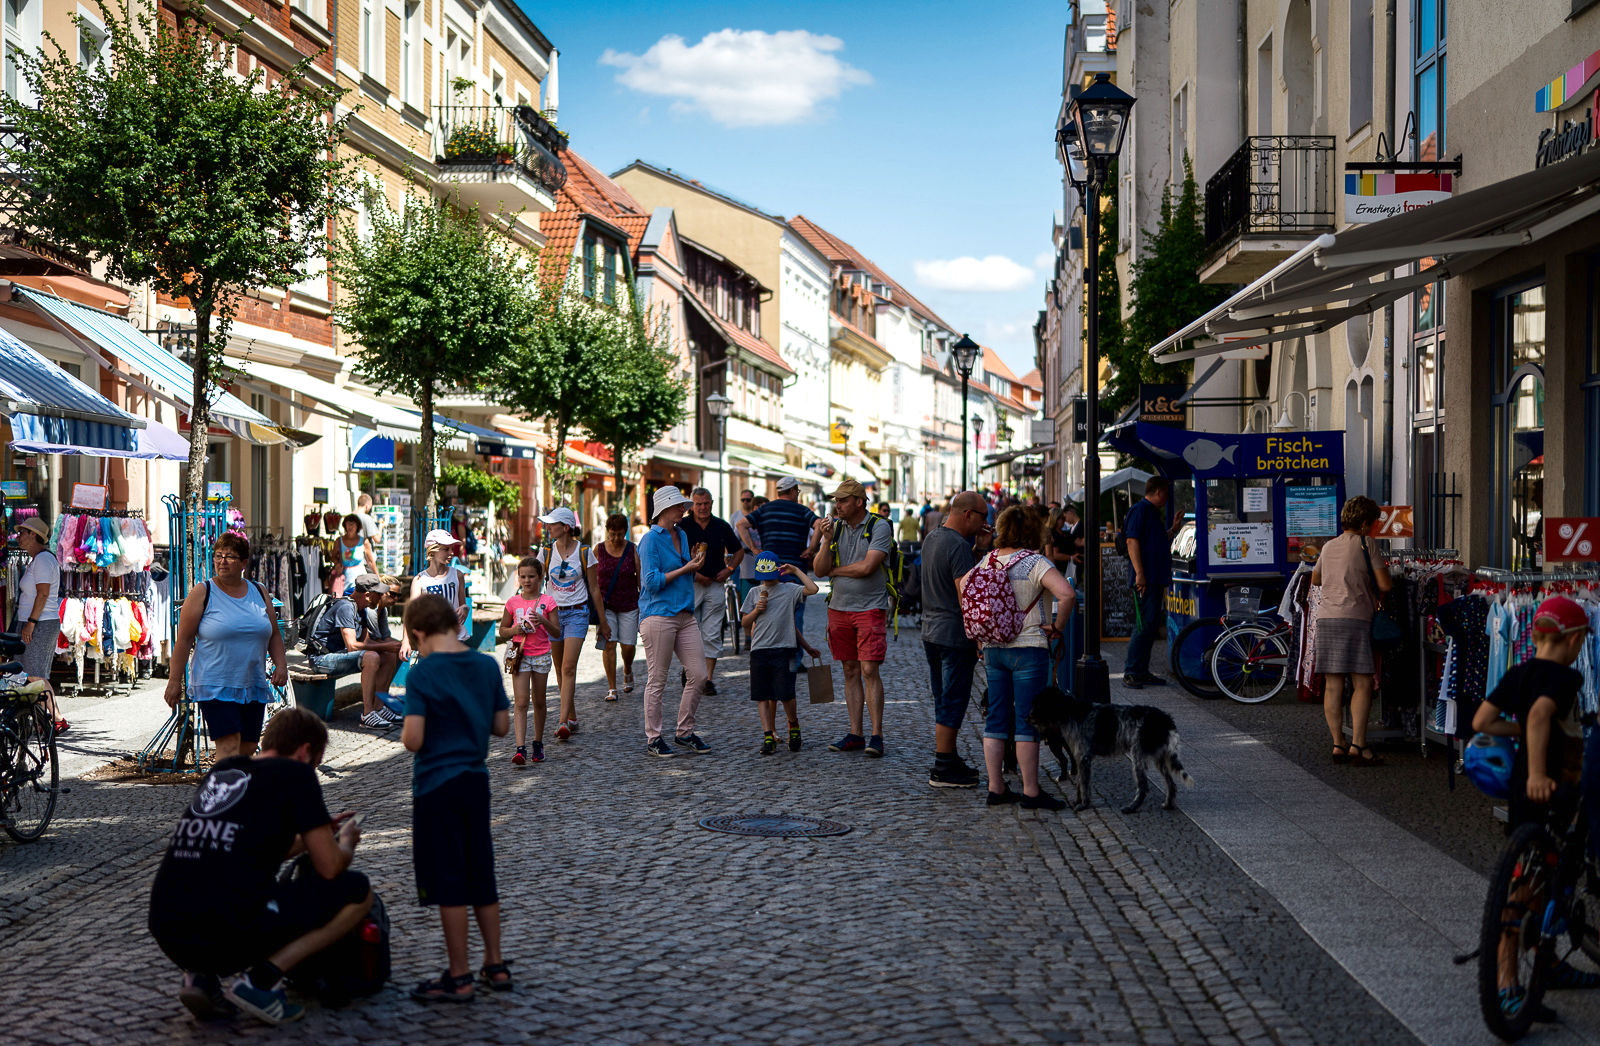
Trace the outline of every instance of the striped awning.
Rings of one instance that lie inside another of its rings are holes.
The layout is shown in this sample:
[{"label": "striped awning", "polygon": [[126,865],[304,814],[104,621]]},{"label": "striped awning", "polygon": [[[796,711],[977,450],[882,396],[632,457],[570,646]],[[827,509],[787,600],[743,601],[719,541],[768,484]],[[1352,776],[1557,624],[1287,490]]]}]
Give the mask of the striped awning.
[{"label": "striped awning", "polygon": [[147,423],[122,409],[8,333],[0,329],[0,412],[10,416],[14,448],[29,453],[97,454],[104,456],[133,456],[138,449],[137,431]]}]

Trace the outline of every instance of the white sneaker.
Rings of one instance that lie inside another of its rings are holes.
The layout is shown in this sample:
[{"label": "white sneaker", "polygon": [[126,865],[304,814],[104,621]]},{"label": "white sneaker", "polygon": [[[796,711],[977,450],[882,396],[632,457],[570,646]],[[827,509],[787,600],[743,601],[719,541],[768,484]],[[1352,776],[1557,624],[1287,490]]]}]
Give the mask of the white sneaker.
[{"label": "white sneaker", "polygon": [[387,729],[393,726],[393,722],[382,715],[380,711],[375,710],[362,717],[360,724],[364,727],[379,729]]},{"label": "white sneaker", "polygon": [[391,724],[401,722],[404,716],[397,714],[385,706],[380,705],[374,712]]}]

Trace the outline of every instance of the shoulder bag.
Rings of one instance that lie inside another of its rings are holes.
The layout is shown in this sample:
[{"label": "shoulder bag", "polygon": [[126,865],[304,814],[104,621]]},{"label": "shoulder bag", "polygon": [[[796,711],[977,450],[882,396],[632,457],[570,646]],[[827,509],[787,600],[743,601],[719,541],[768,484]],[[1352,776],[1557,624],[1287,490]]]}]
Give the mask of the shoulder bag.
[{"label": "shoulder bag", "polygon": [[1375,572],[1366,540],[1363,538],[1361,544],[1363,555],[1373,587],[1375,606],[1374,614],[1371,623],[1371,636],[1374,644],[1380,646],[1392,646],[1402,642],[1404,635],[1402,628],[1391,612],[1382,605],[1382,594],[1377,584]]}]

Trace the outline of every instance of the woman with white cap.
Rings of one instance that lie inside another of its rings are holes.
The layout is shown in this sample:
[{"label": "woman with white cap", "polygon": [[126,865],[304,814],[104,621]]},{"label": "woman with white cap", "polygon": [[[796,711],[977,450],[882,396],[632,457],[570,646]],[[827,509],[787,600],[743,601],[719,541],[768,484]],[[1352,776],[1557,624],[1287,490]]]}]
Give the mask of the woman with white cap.
[{"label": "woman with white cap", "polygon": [[666,484],[655,492],[652,504],[652,526],[638,544],[643,573],[640,606],[640,636],[645,649],[648,676],[644,694],[645,723],[648,754],[667,758],[678,754],[662,735],[662,701],[671,660],[675,653],[686,674],[674,739],[689,755],[709,752],[709,746],[694,732],[695,716],[706,671],[700,632],[693,613],[695,591],[692,577],[705,560],[705,545],[692,546],[688,536],[677,526],[691,502],[678,487]]},{"label": "woman with white cap", "polygon": [[[428,532],[424,540],[425,567],[413,578],[408,599],[413,600],[424,594],[433,594],[445,599],[454,609],[461,624],[458,640],[466,643],[470,637],[470,624],[468,620],[467,587],[464,574],[453,562],[461,548],[460,543],[449,530],[437,529]],[[409,656],[409,637],[402,642],[401,658]]]},{"label": "woman with white cap", "polygon": [[[18,584],[16,631],[25,648],[20,660],[28,676],[48,679],[60,629],[59,608],[60,567],[57,558],[48,546],[49,527],[40,517],[31,517],[18,524],[17,541],[21,551],[33,557]],[[67,721],[56,716],[55,730],[58,734],[68,728]]]},{"label": "woman with white cap", "polygon": [[558,741],[567,741],[578,729],[575,706],[576,671],[591,621],[595,622],[603,639],[609,640],[610,636],[596,574],[597,560],[592,549],[577,540],[578,521],[571,508],[559,506],[538,518],[549,530],[552,544],[544,551],[545,590],[556,602],[560,636],[552,638],[551,652],[559,686],[560,716],[555,734]]}]

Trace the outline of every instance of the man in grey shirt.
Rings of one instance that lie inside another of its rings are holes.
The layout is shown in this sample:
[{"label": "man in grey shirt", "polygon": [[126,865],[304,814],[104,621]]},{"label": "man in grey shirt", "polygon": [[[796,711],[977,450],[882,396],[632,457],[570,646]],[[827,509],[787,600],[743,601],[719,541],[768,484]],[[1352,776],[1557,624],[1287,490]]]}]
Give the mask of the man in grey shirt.
[{"label": "man in grey shirt", "polygon": [[[833,517],[817,521],[816,530],[822,541],[814,561],[814,573],[832,579],[827,631],[831,655],[843,666],[850,731],[828,747],[833,751],[864,751],[867,756],[880,757],[884,754],[882,727],[884,696],[880,665],[886,656],[889,602],[886,561],[894,547],[891,523],[868,512],[866,489],[856,479],[844,479],[833,493]],[[872,735],[863,738],[862,704],[866,704],[872,721]]]},{"label": "man in grey shirt", "polygon": [[925,539],[921,553],[923,596],[922,634],[934,700],[935,718],[935,762],[928,781],[933,787],[973,787],[979,782],[979,772],[963,761],[956,751],[956,740],[968,706],[977,653],[975,645],[966,635],[955,581],[974,567],[973,538],[986,526],[987,506],[981,495],[966,490],[953,498],[942,524]]}]

